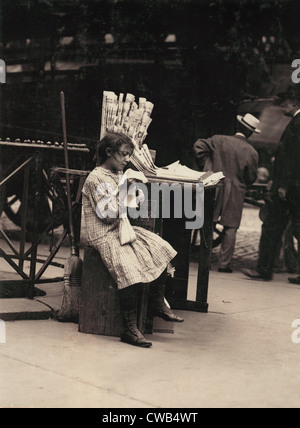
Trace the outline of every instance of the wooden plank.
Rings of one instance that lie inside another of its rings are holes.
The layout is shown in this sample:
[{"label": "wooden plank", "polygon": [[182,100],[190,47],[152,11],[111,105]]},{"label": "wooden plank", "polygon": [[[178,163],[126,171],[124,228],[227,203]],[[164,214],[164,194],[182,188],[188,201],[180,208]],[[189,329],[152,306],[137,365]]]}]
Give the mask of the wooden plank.
[{"label": "wooden plank", "polygon": [[0,257],[3,257],[12,268],[23,278],[27,280],[29,280],[29,278],[18,266],[18,265],[13,262],[12,258],[8,255],[0,248]]},{"label": "wooden plank", "polygon": [[10,174],[6,177],[0,182],[0,186],[1,186],[8,181],[21,170],[27,165],[34,159],[34,156],[30,158],[26,160],[26,161]]},{"label": "wooden plank", "polygon": [[[17,258],[19,258],[19,254],[17,250],[14,248],[13,244],[2,228],[0,226],[0,232],[2,235],[7,244]],[[19,268],[22,269],[22,267]]]},{"label": "wooden plank", "polygon": [[213,233],[214,200],[215,196],[215,187],[207,191],[205,195],[204,222],[201,232],[201,243],[199,253],[198,274],[197,281],[197,285],[196,302],[206,304],[208,295],[209,275],[211,260]]},{"label": "wooden plank", "polygon": [[25,251],[26,231],[26,226],[28,211],[28,203],[29,181],[30,169],[28,165],[25,169],[24,173],[23,192],[22,202],[21,221],[20,245],[19,248],[19,266],[22,271],[24,267]]},{"label": "wooden plank", "polygon": [[174,322],[168,322],[163,320],[163,319],[156,317],[155,317],[153,321],[153,332],[162,333],[167,333],[174,334]]},{"label": "wooden plank", "polygon": [[84,259],[82,285],[82,293],[80,305],[79,326],[79,332],[112,336],[120,336],[123,326],[123,322],[118,303],[118,293],[116,284],[114,284],[108,271],[103,263],[99,254],[96,250],[91,247],[87,247],[84,252]]}]

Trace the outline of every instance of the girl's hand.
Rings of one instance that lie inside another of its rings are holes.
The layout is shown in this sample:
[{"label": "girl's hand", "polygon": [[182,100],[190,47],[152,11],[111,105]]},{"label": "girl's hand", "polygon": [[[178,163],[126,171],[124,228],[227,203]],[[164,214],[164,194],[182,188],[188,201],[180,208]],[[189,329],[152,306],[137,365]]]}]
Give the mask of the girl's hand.
[{"label": "girl's hand", "polygon": [[127,184],[129,188],[132,184],[138,183],[136,182],[138,181],[134,178],[127,178]]},{"label": "girl's hand", "polygon": [[127,169],[124,174],[126,175],[127,179],[131,184],[139,181],[140,182],[147,183],[148,181],[148,180],[144,174],[142,173],[144,172],[137,171],[131,170],[133,169]]}]

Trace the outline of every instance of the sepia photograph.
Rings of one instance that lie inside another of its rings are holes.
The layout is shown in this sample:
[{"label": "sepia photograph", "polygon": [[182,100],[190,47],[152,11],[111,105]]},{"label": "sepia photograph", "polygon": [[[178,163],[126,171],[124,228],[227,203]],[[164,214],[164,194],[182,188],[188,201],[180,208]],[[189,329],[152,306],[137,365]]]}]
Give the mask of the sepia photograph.
[{"label": "sepia photograph", "polygon": [[201,423],[200,409],[300,408],[300,65],[300,0],[0,0],[0,409],[97,409],[94,422],[133,425],[145,423]]}]

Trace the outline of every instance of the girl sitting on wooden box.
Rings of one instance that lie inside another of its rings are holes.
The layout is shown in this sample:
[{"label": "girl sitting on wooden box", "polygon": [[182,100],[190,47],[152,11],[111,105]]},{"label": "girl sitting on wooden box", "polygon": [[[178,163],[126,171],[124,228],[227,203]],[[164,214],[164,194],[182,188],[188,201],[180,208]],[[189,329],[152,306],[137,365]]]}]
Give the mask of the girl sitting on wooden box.
[{"label": "girl sitting on wooden box", "polygon": [[[156,234],[141,227],[131,226],[127,222],[127,243],[122,242],[120,227],[124,220],[119,214],[124,211],[124,203],[119,196],[120,185],[124,170],[127,165],[135,147],[128,136],[119,133],[107,132],[96,148],[96,154],[97,166],[88,176],[83,189],[83,206],[87,235],[89,244],[97,250],[113,279],[117,284],[121,310],[125,321],[125,329],[121,335],[121,341],[140,347],[151,347],[152,343],[146,339],[138,329],[136,316],[137,294],[137,287],[150,282],[150,303],[153,315],[158,316],[167,321],[180,322],[185,320],[175,315],[164,302],[166,272],[168,264],[175,257],[176,252],[169,243]],[[126,176],[128,185],[138,181],[143,174],[131,170],[131,174]]]}]

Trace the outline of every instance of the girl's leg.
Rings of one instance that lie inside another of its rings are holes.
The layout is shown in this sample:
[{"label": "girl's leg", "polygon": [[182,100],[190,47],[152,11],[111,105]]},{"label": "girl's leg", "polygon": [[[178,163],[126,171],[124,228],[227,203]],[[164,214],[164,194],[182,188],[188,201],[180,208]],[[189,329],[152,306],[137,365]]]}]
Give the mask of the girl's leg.
[{"label": "girl's leg", "polygon": [[123,289],[118,291],[119,297],[120,307],[124,320],[125,325],[125,329],[121,335],[121,341],[135,346],[147,348],[151,347],[152,343],[146,339],[138,329],[137,326],[137,286],[136,284]]},{"label": "girl's leg", "polygon": [[161,276],[150,284],[150,292],[149,301],[151,309],[153,315],[161,318],[166,321],[179,322],[183,322],[184,320],[183,318],[179,317],[173,313],[169,307],[165,303],[165,285],[166,281],[167,271],[165,270]]}]

